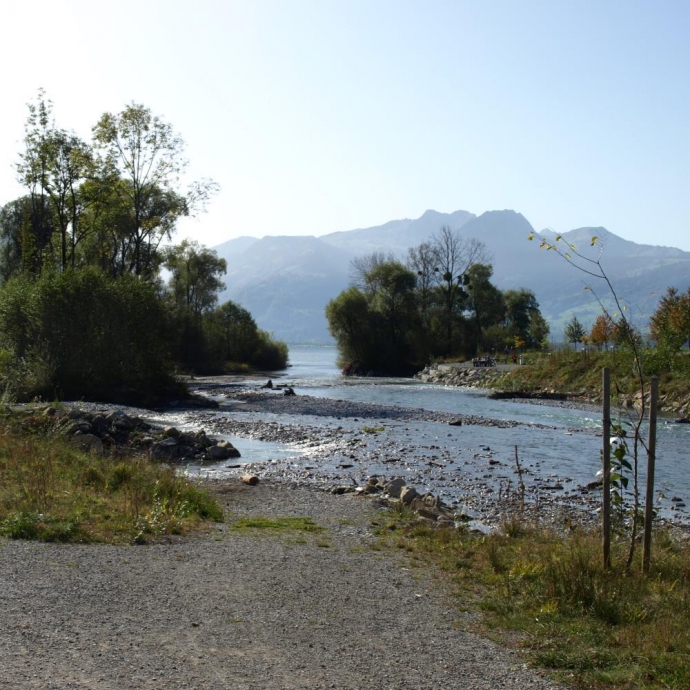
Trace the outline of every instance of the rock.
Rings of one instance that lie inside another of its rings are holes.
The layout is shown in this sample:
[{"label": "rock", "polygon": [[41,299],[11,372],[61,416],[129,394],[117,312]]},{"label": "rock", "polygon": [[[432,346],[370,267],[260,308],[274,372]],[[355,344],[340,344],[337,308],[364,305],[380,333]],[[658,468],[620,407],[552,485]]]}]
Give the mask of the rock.
[{"label": "rock", "polygon": [[84,420],[77,420],[64,428],[63,433],[66,436],[72,436],[78,434],[87,434],[91,432],[91,424]]},{"label": "rock", "polygon": [[421,517],[434,521],[438,519],[440,515],[440,511],[433,507],[426,505],[422,499],[418,497],[411,502],[409,507]]},{"label": "rock", "polygon": [[364,487],[364,493],[376,493],[380,491],[382,487],[379,485],[379,481],[378,477],[370,477],[367,481],[366,485]]},{"label": "rock", "polygon": [[92,434],[86,433],[73,436],[70,440],[71,444],[77,447],[81,450],[98,456],[102,456],[104,451],[103,443],[100,438]]},{"label": "rock", "polygon": [[163,436],[171,438],[180,438],[180,431],[176,427],[170,426],[163,429]]},{"label": "rock", "polygon": [[351,493],[355,492],[355,487],[351,486],[336,486],[331,489],[331,493],[337,495],[342,495],[347,493]]},{"label": "rock", "polygon": [[405,505],[410,505],[414,499],[418,496],[418,493],[414,487],[406,486],[402,488],[400,494],[400,498],[401,502]]},{"label": "rock", "polygon": [[296,394],[293,388],[289,387],[284,390],[283,395],[288,396],[295,396]]},{"label": "rock", "polygon": [[406,486],[406,482],[401,478],[396,478],[389,481],[385,484],[383,488],[391,497],[396,498],[400,498],[401,490]]},{"label": "rock", "polygon": [[212,445],[207,448],[206,452],[209,457],[214,460],[224,460],[230,458],[242,457],[240,453],[229,441],[219,441],[216,445]]},{"label": "rock", "polygon": [[166,462],[178,459],[181,456],[180,449],[175,438],[167,438],[157,442],[152,445],[149,452],[150,459],[153,461]]},{"label": "rock", "polygon": [[245,474],[241,476],[241,481],[246,484],[253,486],[259,484],[259,477],[256,475],[249,474]]},{"label": "rock", "polygon": [[452,426],[462,426],[462,420],[459,419],[454,421],[449,422],[449,425]]},{"label": "rock", "polygon": [[273,383],[271,379],[269,379],[266,384],[265,384],[260,388],[269,389],[273,389]]}]

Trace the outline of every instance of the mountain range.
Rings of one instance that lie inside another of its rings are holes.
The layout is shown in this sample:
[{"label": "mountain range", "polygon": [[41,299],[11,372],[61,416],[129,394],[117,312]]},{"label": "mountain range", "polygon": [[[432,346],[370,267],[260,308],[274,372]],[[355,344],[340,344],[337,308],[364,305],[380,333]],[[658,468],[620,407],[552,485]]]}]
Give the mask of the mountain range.
[{"label": "mountain range", "polygon": [[[261,328],[290,343],[332,343],[324,313],[326,303],[349,285],[351,272],[350,263],[355,257],[380,252],[404,258],[409,248],[426,241],[444,225],[456,230],[465,238],[474,238],[483,241],[492,257],[493,281],[500,289],[525,288],[534,291],[543,314],[551,326],[551,336],[554,341],[562,340],[564,324],[575,315],[584,325],[590,325],[601,311],[597,298],[614,311],[605,282],[579,271],[553,252],[540,249],[540,237],[552,243],[556,236],[550,229],[537,233],[523,215],[512,210],[490,211],[477,216],[464,210],[448,214],[430,210],[417,219],[394,220],[380,226],[339,232],[321,236],[267,236],[262,238],[238,237],[213,248],[227,261],[226,289],[220,296],[221,302],[231,299],[249,310]],[[575,229],[562,234],[560,245],[575,245],[577,251],[592,261],[599,261],[619,296],[627,307],[634,323],[642,328],[668,286],[674,286],[683,291],[690,287],[690,253],[676,248],[637,244],[599,227]],[[536,240],[530,242],[528,238],[533,232]],[[591,246],[594,235],[598,242]]]}]

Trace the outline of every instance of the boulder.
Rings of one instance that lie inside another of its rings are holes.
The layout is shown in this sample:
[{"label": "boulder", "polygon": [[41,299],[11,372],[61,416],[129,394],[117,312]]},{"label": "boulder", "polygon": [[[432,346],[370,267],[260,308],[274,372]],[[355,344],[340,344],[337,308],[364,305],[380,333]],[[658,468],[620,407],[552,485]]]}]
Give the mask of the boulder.
[{"label": "boulder", "polygon": [[149,453],[150,459],[153,461],[166,462],[178,459],[181,455],[180,450],[181,450],[177,443],[176,439],[170,437],[152,444]]},{"label": "boulder", "polygon": [[176,427],[170,426],[163,429],[163,437],[178,438],[180,437],[180,431]]},{"label": "boulder", "polygon": [[396,498],[400,498],[401,492],[406,486],[406,482],[401,478],[396,478],[389,481],[384,485],[384,489],[391,497]]},{"label": "boulder", "polygon": [[220,441],[215,445],[210,446],[206,451],[210,459],[215,460],[224,460],[230,458],[241,457],[240,453],[229,441]]},{"label": "boulder", "polygon": [[81,450],[98,456],[102,456],[104,451],[103,443],[100,438],[92,434],[87,433],[83,433],[74,436],[70,439],[70,443]]},{"label": "boulder", "polygon": [[400,494],[400,498],[401,502],[405,505],[410,505],[414,499],[418,496],[418,493],[414,487],[406,486],[402,488]]}]

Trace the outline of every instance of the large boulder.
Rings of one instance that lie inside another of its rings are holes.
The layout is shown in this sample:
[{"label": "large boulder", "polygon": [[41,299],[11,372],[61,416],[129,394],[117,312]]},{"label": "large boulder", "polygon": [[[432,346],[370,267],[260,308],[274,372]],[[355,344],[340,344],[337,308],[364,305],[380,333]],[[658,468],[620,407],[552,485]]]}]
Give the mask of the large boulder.
[{"label": "large boulder", "polygon": [[223,440],[207,448],[206,452],[209,458],[213,460],[224,460],[230,458],[234,458],[241,457],[240,452],[228,441]]},{"label": "large boulder", "polygon": [[406,482],[401,478],[394,478],[386,483],[384,487],[385,492],[389,494],[392,498],[400,498],[401,492],[406,486]]},{"label": "large boulder", "polygon": [[149,456],[152,461],[164,462],[168,462],[176,460],[180,458],[182,448],[178,445],[177,440],[168,436],[167,438],[152,444],[149,451]]},{"label": "large boulder", "polygon": [[400,500],[404,505],[409,506],[418,495],[418,493],[414,487],[408,486],[404,486],[400,493]]},{"label": "large boulder", "polygon": [[98,456],[102,456],[104,451],[104,445],[100,438],[93,434],[85,433],[80,433],[82,434],[75,435],[70,438],[70,443],[81,450]]}]

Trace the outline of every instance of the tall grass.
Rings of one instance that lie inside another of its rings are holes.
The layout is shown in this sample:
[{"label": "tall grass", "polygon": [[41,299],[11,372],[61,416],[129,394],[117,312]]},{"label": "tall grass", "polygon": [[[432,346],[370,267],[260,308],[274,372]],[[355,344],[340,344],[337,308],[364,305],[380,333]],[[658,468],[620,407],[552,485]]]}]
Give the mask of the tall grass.
[{"label": "tall grass", "polygon": [[[140,542],[155,536],[187,532],[203,520],[223,521],[222,509],[208,493],[175,474],[172,469],[137,458],[121,458],[97,457],[78,450],[65,441],[29,433],[33,423],[31,418],[24,420],[20,429],[12,421],[0,420],[0,535],[12,538],[86,542]],[[36,419],[35,427],[40,427],[40,419]]]},{"label": "tall grass", "polygon": [[[535,664],[551,669],[559,678],[584,688],[690,688],[690,545],[665,530],[655,532],[652,573],[641,575],[638,562],[632,571],[603,569],[599,534],[578,532],[561,533],[525,528],[511,537],[503,533],[480,535],[458,530],[409,525],[397,515],[384,530],[386,537],[422,563],[433,561],[449,575],[464,606],[474,607],[484,612],[484,625],[511,644],[518,639]],[[623,554],[628,544],[613,544]]]}]

